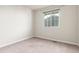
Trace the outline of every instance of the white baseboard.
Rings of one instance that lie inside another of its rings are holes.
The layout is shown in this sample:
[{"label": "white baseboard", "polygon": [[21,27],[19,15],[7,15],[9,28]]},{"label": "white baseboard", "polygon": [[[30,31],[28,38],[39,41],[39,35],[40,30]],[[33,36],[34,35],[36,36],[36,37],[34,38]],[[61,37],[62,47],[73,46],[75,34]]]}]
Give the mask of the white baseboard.
[{"label": "white baseboard", "polygon": [[60,42],[70,44],[79,46],[79,43],[66,41],[53,39],[48,38],[46,37],[38,36],[35,38],[40,38],[44,39],[49,40]]},{"label": "white baseboard", "polygon": [[[8,46],[12,44],[14,44],[18,42],[32,38],[34,36],[32,36],[28,37],[22,38],[18,40],[10,41],[4,44],[2,44],[1,43],[0,48]],[[52,39],[45,37],[40,36],[36,36],[36,38],[40,38],[44,39],[49,40],[60,42],[70,44],[79,46],[79,44],[74,42],[64,41],[60,40]]]},{"label": "white baseboard", "polygon": [[0,48],[8,46],[12,44],[14,44],[21,41],[26,40],[32,38],[32,36],[29,37],[21,38],[22,39],[10,41],[5,43],[6,44],[2,44],[1,43]]}]

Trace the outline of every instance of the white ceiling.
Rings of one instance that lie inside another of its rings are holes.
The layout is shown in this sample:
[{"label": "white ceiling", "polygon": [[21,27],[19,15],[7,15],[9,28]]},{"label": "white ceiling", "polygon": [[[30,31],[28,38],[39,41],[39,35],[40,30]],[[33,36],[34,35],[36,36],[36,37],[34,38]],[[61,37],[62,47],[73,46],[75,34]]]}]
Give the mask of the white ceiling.
[{"label": "white ceiling", "polygon": [[51,5],[27,5],[27,7],[32,8],[30,9],[36,10],[42,8],[49,6]]}]

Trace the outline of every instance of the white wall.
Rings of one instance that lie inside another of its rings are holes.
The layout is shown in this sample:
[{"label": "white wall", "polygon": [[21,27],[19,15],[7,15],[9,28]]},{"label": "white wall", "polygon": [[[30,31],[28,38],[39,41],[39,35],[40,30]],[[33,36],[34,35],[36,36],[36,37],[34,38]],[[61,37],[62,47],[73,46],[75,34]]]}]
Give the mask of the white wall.
[{"label": "white wall", "polygon": [[32,31],[33,33],[32,28],[32,10],[27,8],[23,6],[0,6],[0,47],[3,46],[13,43],[19,41],[32,37]]},{"label": "white wall", "polygon": [[[37,10],[35,13],[35,23],[36,21],[35,26],[36,24],[35,29],[35,35],[36,37],[47,38],[52,40],[56,40],[64,42],[64,41],[67,42],[78,43],[77,40],[78,42],[77,37],[77,11],[76,13],[77,9],[76,6],[49,6],[51,7],[40,9],[42,10]],[[50,28],[47,27],[44,27],[44,18],[43,20],[44,14],[42,12],[49,10],[52,10],[57,8],[60,8],[60,28],[56,28],[50,27],[52,28],[48,27]]]}]

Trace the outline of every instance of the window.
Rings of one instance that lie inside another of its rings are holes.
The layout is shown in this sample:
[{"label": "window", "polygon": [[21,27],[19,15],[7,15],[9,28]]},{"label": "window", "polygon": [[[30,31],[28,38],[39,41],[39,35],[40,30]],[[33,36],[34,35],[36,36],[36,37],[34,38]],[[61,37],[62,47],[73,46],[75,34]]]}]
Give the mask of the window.
[{"label": "window", "polygon": [[50,26],[54,27],[58,27],[59,25],[59,9],[55,10],[46,12],[44,12],[45,16],[44,14],[44,21],[45,27],[52,27]]}]

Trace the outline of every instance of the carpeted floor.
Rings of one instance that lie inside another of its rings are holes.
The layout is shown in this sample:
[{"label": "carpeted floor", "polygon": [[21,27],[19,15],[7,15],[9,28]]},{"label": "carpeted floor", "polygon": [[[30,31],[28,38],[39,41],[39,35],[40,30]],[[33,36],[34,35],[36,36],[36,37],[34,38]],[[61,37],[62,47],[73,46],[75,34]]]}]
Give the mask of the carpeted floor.
[{"label": "carpeted floor", "polygon": [[6,47],[0,48],[0,53],[28,53],[26,52],[31,53],[78,53],[79,51],[79,47],[77,46],[68,44],[56,42],[48,40],[36,38],[32,38],[32,39],[22,41],[15,44],[10,45]]}]

